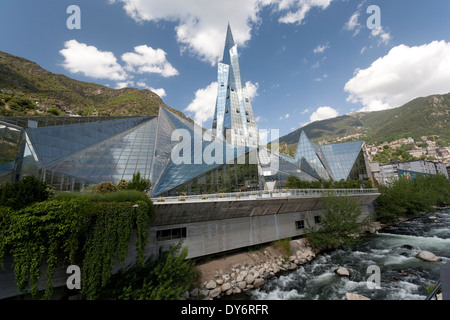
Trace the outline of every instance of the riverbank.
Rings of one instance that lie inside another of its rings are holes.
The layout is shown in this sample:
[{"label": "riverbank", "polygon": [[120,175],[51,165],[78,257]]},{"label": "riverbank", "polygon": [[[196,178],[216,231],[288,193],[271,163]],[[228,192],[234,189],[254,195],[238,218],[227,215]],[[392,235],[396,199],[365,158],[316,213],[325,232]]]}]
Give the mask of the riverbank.
[{"label": "riverbank", "polygon": [[211,299],[238,294],[260,287],[269,279],[283,272],[292,271],[304,264],[314,259],[319,252],[311,246],[305,238],[290,241],[290,256],[286,255],[282,250],[275,245],[271,245],[255,251],[238,253],[197,265],[201,279],[201,283],[199,287],[186,294],[186,298],[197,299]]},{"label": "riverbank", "polygon": [[[289,257],[273,244],[258,250],[251,252],[241,252],[196,265],[201,277],[200,286],[185,295],[186,299],[210,299],[225,298],[232,295],[244,293],[264,285],[268,280],[285,272],[296,270],[312,260],[322,252],[311,246],[305,238],[290,241],[291,251]],[[418,218],[426,214],[425,212],[417,216],[398,219],[394,223],[382,224],[379,222],[373,222],[370,227],[363,231],[368,234],[373,234],[384,229]],[[437,210],[443,210],[449,208],[434,208]]]}]

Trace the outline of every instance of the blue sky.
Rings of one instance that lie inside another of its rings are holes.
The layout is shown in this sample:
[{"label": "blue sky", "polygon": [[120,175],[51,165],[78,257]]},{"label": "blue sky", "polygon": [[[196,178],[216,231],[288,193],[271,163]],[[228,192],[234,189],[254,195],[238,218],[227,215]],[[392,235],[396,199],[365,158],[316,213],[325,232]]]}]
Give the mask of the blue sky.
[{"label": "blue sky", "polygon": [[[248,86],[255,116],[261,129],[279,129],[281,136],[299,128],[309,122],[358,111],[374,111],[397,107],[417,97],[450,92],[450,0],[372,0],[164,0],[57,0],[1,0],[0,5],[0,50],[31,60],[53,73],[61,73],[78,80],[92,82],[115,88],[124,87],[149,88],[158,93],[166,104],[183,112],[210,129],[215,105],[217,70],[217,62],[221,60],[228,21],[238,47],[242,77]],[[73,14],[66,11],[71,4],[80,7],[80,29],[69,29],[66,22]],[[377,5],[380,11],[379,29],[368,29],[367,20],[376,12],[366,10],[372,5]]]}]

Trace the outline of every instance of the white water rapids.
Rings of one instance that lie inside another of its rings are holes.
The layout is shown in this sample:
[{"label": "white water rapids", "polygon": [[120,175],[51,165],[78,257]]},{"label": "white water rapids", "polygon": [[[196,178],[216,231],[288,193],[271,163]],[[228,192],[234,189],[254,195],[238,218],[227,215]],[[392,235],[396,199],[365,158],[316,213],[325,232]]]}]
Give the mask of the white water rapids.
[{"label": "white water rapids", "polygon": [[[373,300],[425,300],[428,286],[436,284],[439,279],[441,266],[450,260],[450,209],[425,215],[413,220],[383,230],[379,233],[368,236],[352,249],[339,249],[329,253],[319,255],[312,261],[296,270],[271,279],[263,286],[250,292],[250,299],[261,300],[342,300],[347,292],[361,294]],[[378,289],[367,284],[372,273],[368,273],[368,266],[377,266],[380,270],[380,285]],[[426,262],[416,258],[416,254],[422,250],[431,251],[441,258],[443,262]],[[346,267],[350,272],[350,277],[342,278],[335,274],[335,270],[341,267]],[[433,215],[437,219],[430,219]]]}]

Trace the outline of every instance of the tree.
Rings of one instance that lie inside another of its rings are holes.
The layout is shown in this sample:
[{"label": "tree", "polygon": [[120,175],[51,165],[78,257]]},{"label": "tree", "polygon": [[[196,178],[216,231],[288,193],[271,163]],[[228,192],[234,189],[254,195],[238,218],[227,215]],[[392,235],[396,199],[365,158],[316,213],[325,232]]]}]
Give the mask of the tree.
[{"label": "tree", "polygon": [[364,228],[370,224],[370,218],[361,218],[361,209],[353,198],[346,196],[338,196],[333,192],[328,192],[323,194],[320,200],[322,204],[322,216],[320,221],[320,225],[310,226],[306,229],[306,237],[312,245],[320,249],[335,249],[343,245],[350,246],[354,245],[358,240],[358,236]]},{"label": "tree", "polygon": [[199,277],[199,273],[192,260],[186,259],[188,252],[187,246],[182,248],[182,240],[178,244],[170,247],[169,251],[161,252],[158,259],[148,259],[144,266],[134,266],[126,270],[120,270],[117,274],[112,277],[110,282],[103,292],[104,296],[108,298],[128,300],[173,300],[180,299],[186,291],[198,285]]},{"label": "tree", "polygon": [[2,187],[0,189],[0,206],[10,207],[16,210],[21,209],[33,203],[47,200],[47,199],[53,195],[53,188],[45,182],[34,176],[26,176],[20,181],[12,183],[7,183]]},{"label": "tree", "polygon": [[142,178],[140,172],[136,172],[138,173],[133,174],[132,180],[127,184],[127,189],[131,190],[135,190],[143,192],[147,192],[150,188],[151,187],[151,183],[149,179]]}]

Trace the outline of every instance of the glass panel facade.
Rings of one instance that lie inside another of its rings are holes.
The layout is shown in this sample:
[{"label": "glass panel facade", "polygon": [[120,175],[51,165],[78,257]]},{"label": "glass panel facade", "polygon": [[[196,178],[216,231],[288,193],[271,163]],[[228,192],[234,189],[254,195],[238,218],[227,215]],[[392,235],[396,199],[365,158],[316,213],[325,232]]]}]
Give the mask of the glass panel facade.
[{"label": "glass panel facade", "polygon": [[362,146],[364,142],[358,141],[360,142],[355,142],[336,144],[321,146],[321,148],[324,154],[333,176],[335,181],[338,181],[342,179],[347,180],[352,169],[361,151]]},{"label": "glass panel facade", "polygon": [[9,123],[0,121],[0,183],[9,182],[13,182],[16,178],[16,173],[21,162],[20,160],[24,145],[23,143],[24,131],[21,127],[16,126]]},{"label": "glass panel facade", "polygon": [[81,150],[70,155],[64,159],[46,167],[47,171],[59,173],[71,177],[77,177],[79,180],[92,183],[97,183],[105,181],[111,181],[115,183],[122,179],[131,180],[133,174],[139,171],[143,177],[150,179],[151,172],[153,161],[157,124],[157,119],[155,118],[132,129],[128,130],[87,148]]},{"label": "glass panel facade", "polygon": [[229,144],[248,146],[256,146],[259,144],[258,137],[258,132],[247,90],[241,78],[237,45],[235,45],[230,26],[228,26],[222,63],[218,64],[218,84],[219,82],[213,125],[213,133],[217,135],[223,135]]}]

